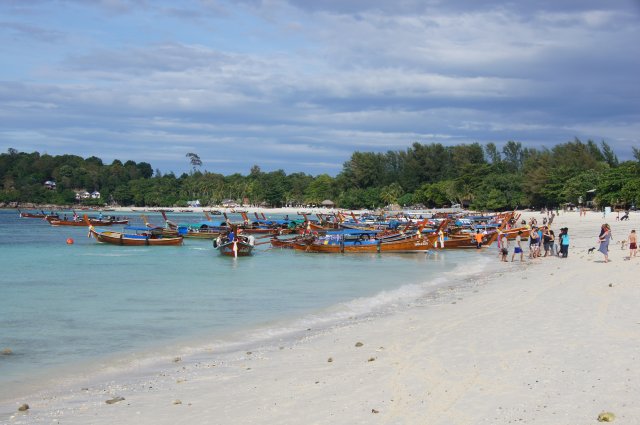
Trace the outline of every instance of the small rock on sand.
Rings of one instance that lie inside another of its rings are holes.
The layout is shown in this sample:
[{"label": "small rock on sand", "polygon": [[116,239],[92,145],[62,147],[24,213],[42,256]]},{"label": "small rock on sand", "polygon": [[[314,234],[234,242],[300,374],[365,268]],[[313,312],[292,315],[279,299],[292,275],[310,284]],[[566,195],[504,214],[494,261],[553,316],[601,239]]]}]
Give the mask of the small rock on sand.
[{"label": "small rock on sand", "polygon": [[106,399],[106,404],[114,404],[125,400],[125,398],[120,396],[118,396],[111,399],[107,400]]},{"label": "small rock on sand", "polygon": [[178,399],[174,400],[173,403],[174,405],[178,405],[182,404],[182,401]]},{"label": "small rock on sand", "polygon": [[603,412],[599,414],[597,420],[600,422],[613,422],[615,418],[615,417],[614,413],[610,412]]},{"label": "small rock on sand", "polygon": [[173,363],[174,362],[176,363],[181,361],[182,360],[181,357],[176,357],[173,359]]},{"label": "small rock on sand", "polygon": [[12,355],[13,353],[13,351],[9,348],[4,348],[0,353],[0,354],[5,355]]},{"label": "small rock on sand", "polygon": [[363,343],[361,342],[357,342],[355,345],[355,347],[362,347],[363,345]]},{"label": "small rock on sand", "polygon": [[331,357],[329,357],[327,361],[328,362],[330,363],[333,362],[333,358]]},{"label": "small rock on sand", "polygon": [[26,404],[23,404],[18,407],[18,411],[26,411],[30,409],[29,405],[25,403]]}]

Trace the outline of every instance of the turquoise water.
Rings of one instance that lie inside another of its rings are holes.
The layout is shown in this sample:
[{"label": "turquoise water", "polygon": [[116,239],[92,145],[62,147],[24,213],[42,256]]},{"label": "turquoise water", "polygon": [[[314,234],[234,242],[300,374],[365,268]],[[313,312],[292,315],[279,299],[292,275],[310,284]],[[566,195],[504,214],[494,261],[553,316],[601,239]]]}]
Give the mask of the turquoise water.
[{"label": "turquoise water", "polygon": [[[236,259],[219,256],[209,241],[187,239],[182,247],[124,247],[101,244],[87,237],[87,228],[53,227],[40,219],[20,219],[14,210],[1,210],[0,218],[0,350],[8,346],[15,354],[0,357],[0,399],[28,384],[33,388],[40,378],[65,370],[72,366],[140,352],[149,353],[163,348],[230,338],[282,335],[301,326],[318,326],[355,315],[364,315],[425,294],[442,280],[443,275],[471,262],[488,262],[488,255],[454,251],[433,254],[377,255],[340,255],[304,253],[270,248],[268,244],[257,247],[254,256]],[[198,217],[181,215],[176,221],[198,221]],[[161,223],[160,216],[151,215],[151,222]],[[132,212],[133,224],[141,222],[138,215]],[[75,244],[67,245],[66,238],[74,238]]]}]

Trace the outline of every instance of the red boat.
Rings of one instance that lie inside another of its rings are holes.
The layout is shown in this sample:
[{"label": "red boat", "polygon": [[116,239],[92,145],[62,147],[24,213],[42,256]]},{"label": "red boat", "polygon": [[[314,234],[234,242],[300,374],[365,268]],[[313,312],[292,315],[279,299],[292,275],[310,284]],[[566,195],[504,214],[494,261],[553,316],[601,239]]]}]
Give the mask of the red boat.
[{"label": "red boat", "polygon": [[163,229],[159,227],[158,228],[138,227],[125,227],[126,233],[106,230],[96,230],[90,223],[89,217],[85,214],[83,220],[89,228],[89,237],[93,236],[98,242],[109,243],[109,244],[127,246],[171,246],[182,245],[184,239],[180,236],[174,237],[167,237],[163,235]]},{"label": "red boat", "polygon": [[18,210],[20,219],[21,218],[38,218],[42,219],[48,216],[47,215],[43,212],[38,213],[22,212],[19,210]]},{"label": "red boat", "polygon": [[44,218],[53,226],[83,226],[85,227],[90,225],[97,226],[108,226],[120,224],[124,224],[125,225],[129,223],[129,220],[94,219],[94,218],[87,219],[87,221],[83,220],[76,216],[71,220],[65,219],[61,219],[57,217],[48,216]]},{"label": "red boat", "polygon": [[107,243],[116,245],[133,246],[172,246],[181,245],[183,241],[183,237],[166,237],[162,235],[162,228],[156,229],[140,228],[136,229],[127,229],[130,231],[135,230],[135,233],[126,233],[111,231],[96,231],[92,225],[89,226],[90,236],[94,237],[99,242]]}]

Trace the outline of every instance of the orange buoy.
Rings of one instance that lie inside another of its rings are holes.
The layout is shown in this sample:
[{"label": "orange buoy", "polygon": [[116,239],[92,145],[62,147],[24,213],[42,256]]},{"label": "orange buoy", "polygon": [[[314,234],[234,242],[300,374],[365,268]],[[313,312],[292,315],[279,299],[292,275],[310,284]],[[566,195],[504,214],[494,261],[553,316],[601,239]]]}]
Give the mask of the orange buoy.
[{"label": "orange buoy", "polygon": [[74,239],[72,238],[67,238],[66,243],[70,245],[74,243]]}]

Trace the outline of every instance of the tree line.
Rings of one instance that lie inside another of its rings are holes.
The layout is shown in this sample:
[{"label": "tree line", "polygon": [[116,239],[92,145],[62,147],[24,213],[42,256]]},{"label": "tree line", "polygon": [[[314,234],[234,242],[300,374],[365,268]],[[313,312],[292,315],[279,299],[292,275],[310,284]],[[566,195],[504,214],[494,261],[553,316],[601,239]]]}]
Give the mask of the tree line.
[{"label": "tree line", "polygon": [[[493,142],[483,146],[477,143],[446,146],[438,143],[426,144],[415,143],[405,150],[382,153],[354,152],[335,177],[325,174],[314,176],[300,172],[287,174],[282,170],[264,172],[255,164],[246,176],[239,173],[227,175],[201,170],[202,162],[196,153],[187,153],[192,170],[179,176],[154,170],[149,163],[116,160],[106,165],[100,158],[20,152],[14,149],[0,155],[0,203],[24,202],[65,205],[76,203],[76,190],[100,191],[102,199],[82,201],[88,204],[101,205],[105,203],[139,207],[186,206],[188,201],[197,199],[204,205],[217,205],[228,199],[241,203],[248,202],[253,205],[281,206],[318,205],[328,198],[341,208],[377,208],[389,205],[436,207],[458,204],[484,210],[503,210],[518,207],[554,207],[568,203],[593,202],[597,206],[629,207],[637,205],[640,197],[640,149],[633,148],[634,160],[620,162],[613,149],[605,142],[574,140],[547,148],[529,148],[510,140],[500,150]],[[56,182],[55,190],[46,189],[43,184],[48,179]]]}]

